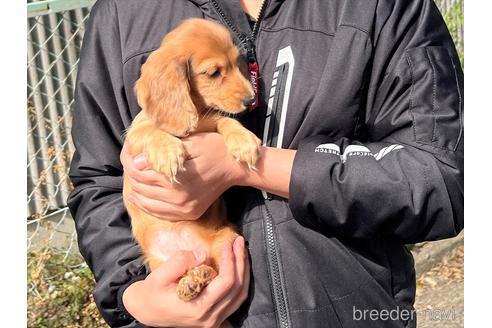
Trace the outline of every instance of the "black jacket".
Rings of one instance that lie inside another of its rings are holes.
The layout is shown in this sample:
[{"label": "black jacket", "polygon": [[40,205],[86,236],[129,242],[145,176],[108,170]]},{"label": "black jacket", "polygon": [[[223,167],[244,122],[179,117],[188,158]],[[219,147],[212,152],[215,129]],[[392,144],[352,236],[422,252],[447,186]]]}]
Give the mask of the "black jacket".
[{"label": "black jacket", "polygon": [[[233,188],[226,193],[229,218],[238,224],[249,243],[253,277],[248,300],[230,320],[237,327],[415,327],[416,319],[386,320],[359,320],[359,310],[411,311],[415,293],[415,276],[412,257],[404,244],[455,236],[463,227],[463,76],[454,46],[440,14],[431,0],[268,0],[256,45],[261,77],[262,107],[241,120],[270,146],[297,149],[291,180],[289,201],[249,188]],[[123,133],[139,110],[133,90],[142,64],[150,52],[158,47],[163,36],[186,17],[202,17],[223,22],[227,16],[240,33],[250,33],[250,26],[237,1],[177,0],[99,0],[93,8],[86,32],[80,61],[72,132],[76,149],[69,174],[75,186],[68,201],[76,224],[80,250],[96,277],[95,300],[104,318],[114,327],[134,327],[138,325],[122,308],[121,295],[125,287],[148,273],[131,233],[130,222],[122,201],[122,166],[119,159]],[[219,4],[221,16],[212,2]]]}]

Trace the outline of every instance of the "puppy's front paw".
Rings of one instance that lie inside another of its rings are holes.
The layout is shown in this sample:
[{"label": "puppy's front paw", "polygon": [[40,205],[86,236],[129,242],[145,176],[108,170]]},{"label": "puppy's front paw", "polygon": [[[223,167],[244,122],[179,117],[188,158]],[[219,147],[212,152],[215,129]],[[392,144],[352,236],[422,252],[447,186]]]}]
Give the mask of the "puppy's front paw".
[{"label": "puppy's front paw", "polygon": [[178,297],[182,300],[186,302],[193,299],[209,284],[211,280],[217,276],[216,271],[212,268],[206,265],[201,265],[190,270],[179,280],[176,290]]},{"label": "puppy's front paw", "polygon": [[150,166],[153,170],[169,177],[172,182],[178,182],[176,177],[178,173],[185,170],[184,168],[185,156],[186,154],[182,143],[180,139],[172,137],[167,138],[155,139],[148,143],[146,149],[146,156]]},{"label": "puppy's front paw", "polygon": [[233,131],[224,136],[226,145],[230,154],[236,158],[236,160],[243,162],[248,165],[249,169],[254,169],[260,154],[260,150],[261,142],[253,133],[245,129],[240,129]]}]

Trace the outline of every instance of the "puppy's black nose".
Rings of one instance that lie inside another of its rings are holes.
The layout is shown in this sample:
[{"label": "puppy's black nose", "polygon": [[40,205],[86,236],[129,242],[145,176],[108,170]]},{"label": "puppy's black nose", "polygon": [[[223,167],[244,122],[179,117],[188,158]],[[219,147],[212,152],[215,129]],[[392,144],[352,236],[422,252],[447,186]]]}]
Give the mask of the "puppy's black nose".
[{"label": "puppy's black nose", "polygon": [[256,96],[248,96],[244,98],[243,97],[242,101],[245,106],[250,106],[254,103],[256,98],[254,97]]}]

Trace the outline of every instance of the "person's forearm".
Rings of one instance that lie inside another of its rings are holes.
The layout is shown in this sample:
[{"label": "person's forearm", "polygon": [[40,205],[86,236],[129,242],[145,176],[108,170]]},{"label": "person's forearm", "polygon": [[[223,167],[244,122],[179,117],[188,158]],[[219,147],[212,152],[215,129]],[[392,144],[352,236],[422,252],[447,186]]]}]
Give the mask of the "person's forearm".
[{"label": "person's forearm", "polygon": [[270,147],[261,147],[261,155],[256,165],[257,170],[251,170],[239,182],[240,185],[253,187],[282,197],[289,198],[289,188],[291,172],[296,151],[296,150],[272,148]]}]

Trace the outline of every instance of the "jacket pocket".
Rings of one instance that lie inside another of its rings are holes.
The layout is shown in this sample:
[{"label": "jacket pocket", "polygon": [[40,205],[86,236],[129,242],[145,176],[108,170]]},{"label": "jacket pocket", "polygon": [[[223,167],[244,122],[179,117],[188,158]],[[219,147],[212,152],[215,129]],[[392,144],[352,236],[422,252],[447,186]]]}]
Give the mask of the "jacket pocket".
[{"label": "jacket pocket", "polygon": [[446,48],[437,46],[408,49],[406,53],[406,60],[409,66],[412,84],[411,89],[410,110],[412,117],[415,138],[417,142],[448,150],[455,150],[461,137],[462,127],[462,97],[458,75],[453,59]]},{"label": "jacket pocket", "polygon": [[341,298],[333,300],[333,306],[343,327],[359,328],[410,328],[416,321],[416,313],[412,307],[404,306],[398,304],[373,281],[368,281],[357,288],[357,290]]}]

